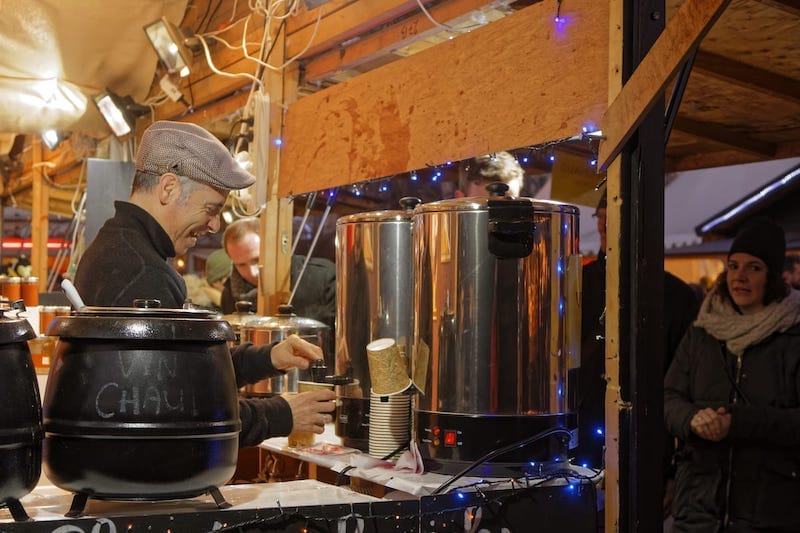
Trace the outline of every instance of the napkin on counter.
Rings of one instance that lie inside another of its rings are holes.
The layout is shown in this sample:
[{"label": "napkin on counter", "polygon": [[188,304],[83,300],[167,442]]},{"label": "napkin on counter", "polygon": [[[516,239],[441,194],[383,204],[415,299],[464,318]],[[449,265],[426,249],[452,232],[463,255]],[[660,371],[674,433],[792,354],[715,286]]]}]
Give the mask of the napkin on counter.
[{"label": "napkin on counter", "polygon": [[396,462],[388,461],[384,461],[365,454],[353,455],[350,459],[351,465],[362,470],[388,470],[416,474],[421,474],[425,471],[421,455],[417,446],[416,442],[412,441],[408,449],[400,456]]}]

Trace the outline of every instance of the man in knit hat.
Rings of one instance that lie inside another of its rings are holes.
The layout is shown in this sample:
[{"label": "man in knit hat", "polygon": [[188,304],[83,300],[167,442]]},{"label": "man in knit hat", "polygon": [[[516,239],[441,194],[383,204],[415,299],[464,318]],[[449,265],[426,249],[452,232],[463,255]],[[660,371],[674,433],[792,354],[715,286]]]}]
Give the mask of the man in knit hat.
[{"label": "man in knit hat", "polygon": [[[88,306],[128,306],[137,298],[159,299],[164,308],[181,308],[187,296],[185,282],[170,262],[194,246],[201,235],[220,231],[220,215],[230,191],[249,187],[256,179],[239,166],[222,143],[201,127],[186,123],[159,121],[150,126],[143,135],[136,159],[136,168],[129,202],[115,201],[115,215],[105,223],[80,260],[75,278],[75,286]],[[287,400],[280,397],[240,400],[241,433],[239,446],[253,446],[270,437],[287,435],[293,430],[321,433],[325,424],[332,420],[334,394],[328,390],[295,395]],[[294,335],[273,346],[240,345],[232,353],[238,386],[254,383],[293,367],[307,368],[310,361],[322,358],[322,350]]]},{"label": "man in knit hat", "polygon": [[231,274],[233,267],[232,260],[223,249],[219,249],[212,252],[206,259],[205,276],[206,285],[203,288],[214,306],[217,310],[221,310],[222,291],[224,286]]}]

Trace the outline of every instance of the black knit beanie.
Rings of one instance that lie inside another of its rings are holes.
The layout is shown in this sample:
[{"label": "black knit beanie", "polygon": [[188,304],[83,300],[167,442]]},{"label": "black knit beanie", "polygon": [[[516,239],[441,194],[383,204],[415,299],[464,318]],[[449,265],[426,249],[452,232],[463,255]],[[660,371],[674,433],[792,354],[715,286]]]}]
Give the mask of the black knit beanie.
[{"label": "black knit beanie", "polygon": [[746,253],[759,258],[766,264],[770,272],[778,273],[782,271],[786,248],[784,230],[778,225],[766,218],[759,218],[753,220],[740,230],[733,242],[729,251],[728,256],[738,252]]}]

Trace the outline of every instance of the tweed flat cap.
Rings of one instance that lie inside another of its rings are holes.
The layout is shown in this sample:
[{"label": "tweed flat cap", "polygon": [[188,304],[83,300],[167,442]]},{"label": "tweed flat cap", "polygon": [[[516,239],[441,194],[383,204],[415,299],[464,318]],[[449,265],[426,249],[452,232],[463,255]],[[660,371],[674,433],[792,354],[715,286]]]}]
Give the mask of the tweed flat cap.
[{"label": "tweed flat cap", "polygon": [[154,123],[144,132],[136,159],[136,170],[159,175],[170,172],[195,180],[220,189],[231,190],[243,189],[250,186],[255,182],[255,178],[238,164],[224,145],[208,131],[194,124],[169,121],[159,121]]}]

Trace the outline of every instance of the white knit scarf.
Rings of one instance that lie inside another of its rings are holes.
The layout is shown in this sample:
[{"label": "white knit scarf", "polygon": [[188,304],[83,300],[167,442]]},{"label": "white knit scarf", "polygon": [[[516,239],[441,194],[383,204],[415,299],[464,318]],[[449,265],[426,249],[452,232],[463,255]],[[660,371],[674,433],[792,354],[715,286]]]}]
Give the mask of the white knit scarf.
[{"label": "white knit scarf", "polygon": [[775,332],[782,332],[800,322],[800,291],[794,290],[790,291],[789,295],[780,301],[772,302],[763,309],[753,314],[743,315],[737,312],[729,301],[722,298],[718,293],[719,289],[716,287],[706,296],[694,325],[703,328],[711,335],[717,339],[725,342],[728,350],[737,355],[743,354],[746,348],[763,340]]}]

